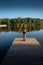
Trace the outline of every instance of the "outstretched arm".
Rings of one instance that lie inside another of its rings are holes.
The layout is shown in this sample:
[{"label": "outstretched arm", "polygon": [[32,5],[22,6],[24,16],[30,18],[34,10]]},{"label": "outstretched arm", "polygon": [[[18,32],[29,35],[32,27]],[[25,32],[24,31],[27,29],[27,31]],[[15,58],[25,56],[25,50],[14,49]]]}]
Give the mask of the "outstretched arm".
[{"label": "outstretched arm", "polygon": [[26,28],[27,31],[29,31],[28,25]]},{"label": "outstretched arm", "polygon": [[20,32],[21,32],[22,28],[21,28],[17,31]]}]

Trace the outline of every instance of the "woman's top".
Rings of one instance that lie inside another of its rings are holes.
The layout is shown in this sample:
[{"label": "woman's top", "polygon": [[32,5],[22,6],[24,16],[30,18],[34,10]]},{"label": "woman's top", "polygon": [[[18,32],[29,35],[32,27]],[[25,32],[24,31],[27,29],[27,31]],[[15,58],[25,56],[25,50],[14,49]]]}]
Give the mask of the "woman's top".
[{"label": "woman's top", "polygon": [[23,32],[24,35],[26,33],[26,29],[24,29]]}]

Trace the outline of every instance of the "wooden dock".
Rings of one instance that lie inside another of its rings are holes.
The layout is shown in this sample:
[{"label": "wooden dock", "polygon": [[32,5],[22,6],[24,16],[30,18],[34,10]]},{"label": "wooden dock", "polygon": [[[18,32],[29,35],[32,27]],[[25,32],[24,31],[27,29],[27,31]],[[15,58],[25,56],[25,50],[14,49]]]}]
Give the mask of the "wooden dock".
[{"label": "wooden dock", "polygon": [[[20,65],[23,64],[24,65],[24,64],[28,64],[29,65],[28,63],[32,63],[35,62],[36,63],[36,62],[40,62],[43,61],[43,58],[42,57],[43,57],[43,46],[40,45],[39,42],[37,41],[38,42],[33,44],[31,43],[31,45],[23,45],[24,44],[24,41],[21,40],[22,38],[17,38],[13,41],[12,45],[10,47],[2,62],[2,64],[1,65],[12,65],[13,64],[13,65]],[[28,41],[27,42],[29,44],[28,42],[31,40],[35,39],[36,40],[35,38],[32,38],[32,39],[31,38],[28,38]],[[19,45],[20,43],[19,42],[20,39],[21,41],[20,41],[22,45]],[[17,41],[18,40],[18,42],[15,42],[15,40]],[[26,40],[27,40],[27,37]],[[33,41],[30,41],[33,42]],[[22,43],[23,42],[23,44]],[[21,41],[22,41],[22,42]],[[26,41],[25,41],[26,42]],[[35,42],[35,41],[34,42]],[[15,42],[15,43],[14,42]]]},{"label": "wooden dock", "polygon": [[15,38],[13,42],[13,45],[24,44],[25,45],[29,44],[27,45],[40,45],[39,41],[38,41],[34,38],[26,38],[25,42],[24,40],[23,42],[23,38]]},{"label": "wooden dock", "polygon": [[[26,41],[23,41],[23,38],[15,38],[7,53],[4,58],[1,65],[13,65],[11,64],[16,65],[20,65],[24,63],[25,64],[26,63],[30,63],[34,62],[43,61],[42,56],[43,58],[43,46],[40,45],[39,41],[36,40],[36,38],[26,38]],[[32,45],[29,45],[30,43]],[[22,44],[22,45],[18,45],[21,44]],[[28,45],[26,45],[27,43]],[[23,45],[23,44],[24,44],[25,45]]]},{"label": "wooden dock", "polygon": [[0,27],[7,27],[7,25],[0,25]]}]

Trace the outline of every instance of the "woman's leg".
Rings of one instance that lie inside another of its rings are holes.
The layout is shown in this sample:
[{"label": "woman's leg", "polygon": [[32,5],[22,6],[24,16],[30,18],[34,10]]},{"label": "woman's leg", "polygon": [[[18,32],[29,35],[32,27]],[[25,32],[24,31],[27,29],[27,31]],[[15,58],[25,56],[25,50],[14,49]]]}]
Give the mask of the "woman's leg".
[{"label": "woman's leg", "polygon": [[26,38],[26,34],[27,33],[23,34],[23,39],[25,42]]}]

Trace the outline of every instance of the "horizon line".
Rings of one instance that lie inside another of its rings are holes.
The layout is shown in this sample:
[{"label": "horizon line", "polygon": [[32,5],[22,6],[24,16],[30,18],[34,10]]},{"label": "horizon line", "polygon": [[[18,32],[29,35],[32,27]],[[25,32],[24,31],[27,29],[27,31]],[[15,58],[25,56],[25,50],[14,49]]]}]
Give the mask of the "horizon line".
[{"label": "horizon line", "polygon": [[19,17],[0,17],[0,19],[12,19],[23,18],[27,18],[38,19],[43,19],[43,18],[37,17],[23,17],[17,16]]}]

